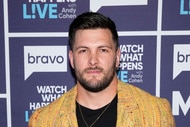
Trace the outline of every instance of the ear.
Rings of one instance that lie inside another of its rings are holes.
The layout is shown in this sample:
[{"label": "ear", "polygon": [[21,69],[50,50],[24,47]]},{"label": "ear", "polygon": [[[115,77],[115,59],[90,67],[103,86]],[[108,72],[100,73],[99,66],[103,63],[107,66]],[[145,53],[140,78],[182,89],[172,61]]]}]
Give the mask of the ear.
[{"label": "ear", "polygon": [[72,67],[74,70],[74,64],[73,55],[73,51],[71,50],[69,50],[69,60]]},{"label": "ear", "polygon": [[116,67],[119,67],[120,61],[120,54],[121,56],[120,48],[118,48],[116,52]]}]

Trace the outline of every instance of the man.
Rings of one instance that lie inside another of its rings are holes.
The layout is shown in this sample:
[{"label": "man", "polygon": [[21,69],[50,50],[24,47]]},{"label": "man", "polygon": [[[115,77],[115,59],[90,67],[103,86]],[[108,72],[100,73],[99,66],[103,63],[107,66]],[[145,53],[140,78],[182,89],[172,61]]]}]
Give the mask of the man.
[{"label": "man", "polygon": [[69,55],[70,63],[75,72],[77,82],[75,87],[66,93],[61,97],[47,106],[36,110],[31,117],[29,123],[29,127],[100,127],[175,127],[174,119],[171,112],[170,106],[167,100],[156,97],[132,85],[124,83],[118,80],[116,72],[120,62],[120,53],[118,41],[118,36],[114,22],[109,18],[97,13],[91,12],[87,12],[78,16],[71,24],[69,30],[69,40],[70,48]]}]

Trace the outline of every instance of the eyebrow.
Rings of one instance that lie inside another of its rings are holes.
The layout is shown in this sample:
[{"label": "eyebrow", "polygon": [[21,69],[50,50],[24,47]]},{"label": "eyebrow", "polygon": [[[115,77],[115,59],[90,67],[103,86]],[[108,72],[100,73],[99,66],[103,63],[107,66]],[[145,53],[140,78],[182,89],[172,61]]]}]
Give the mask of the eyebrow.
[{"label": "eyebrow", "polygon": [[80,46],[76,47],[76,50],[83,48],[89,48],[86,46]]},{"label": "eyebrow", "polygon": [[[105,48],[105,47],[110,49],[114,49],[113,48],[112,46],[102,45],[97,47],[98,48]],[[86,49],[90,48],[86,46],[79,46],[75,48],[77,49],[76,50],[80,49],[81,48],[88,48]]]}]

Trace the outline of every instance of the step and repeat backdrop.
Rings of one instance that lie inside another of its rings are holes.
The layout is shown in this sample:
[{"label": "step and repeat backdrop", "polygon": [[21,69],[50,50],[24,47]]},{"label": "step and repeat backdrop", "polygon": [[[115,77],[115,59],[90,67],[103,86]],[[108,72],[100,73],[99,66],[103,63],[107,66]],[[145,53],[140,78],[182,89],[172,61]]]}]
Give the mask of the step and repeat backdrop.
[{"label": "step and repeat backdrop", "polygon": [[0,123],[1,127],[27,127],[28,121],[30,116],[35,109],[45,106],[59,97],[75,85],[75,81],[70,68],[68,57],[68,29],[69,25],[76,16],[84,12],[89,11],[99,12],[109,17],[115,21],[118,30],[121,53],[120,71],[118,73],[118,78],[123,81],[137,86],[157,96],[167,98],[171,105],[173,115],[174,115],[177,127],[190,127],[190,46],[190,0],[98,0],[0,0],[0,79]]}]

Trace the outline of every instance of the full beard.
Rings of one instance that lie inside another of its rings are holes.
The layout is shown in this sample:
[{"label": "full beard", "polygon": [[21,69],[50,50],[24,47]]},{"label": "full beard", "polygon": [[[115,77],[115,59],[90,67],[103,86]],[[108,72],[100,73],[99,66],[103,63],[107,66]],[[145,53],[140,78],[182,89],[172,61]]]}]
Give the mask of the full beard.
[{"label": "full beard", "polygon": [[[93,92],[99,92],[103,90],[109,86],[114,77],[116,70],[115,64],[113,64],[110,69],[107,70],[111,70],[110,71],[106,73],[103,68],[99,67],[92,68],[90,67],[81,72],[76,69],[75,70],[76,77],[78,81],[81,85],[84,88],[88,91]],[[89,70],[99,70],[103,75],[102,79],[98,79],[100,80],[96,79],[95,75],[94,77],[93,77],[89,80],[87,80],[84,76],[84,74]]]}]

